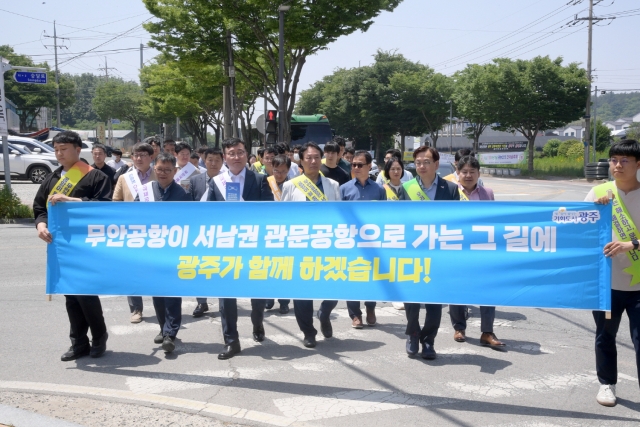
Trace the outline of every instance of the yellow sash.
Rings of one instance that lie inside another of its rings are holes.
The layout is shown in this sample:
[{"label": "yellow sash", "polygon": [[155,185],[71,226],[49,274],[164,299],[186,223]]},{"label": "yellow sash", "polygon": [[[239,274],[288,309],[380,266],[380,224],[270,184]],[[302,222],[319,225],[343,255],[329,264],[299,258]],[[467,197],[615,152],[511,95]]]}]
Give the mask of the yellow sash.
[{"label": "yellow sash", "polygon": [[[466,195],[462,186],[463,185],[458,184],[458,187],[460,196],[460,200],[465,201],[469,201],[469,199],[467,195]],[[452,181],[450,182],[454,182],[456,181]]]},{"label": "yellow sash", "polygon": [[396,194],[389,184],[384,184],[383,187],[385,188],[386,192],[387,200],[390,200],[395,201],[399,200],[398,196]]},{"label": "yellow sash", "polygon": [[411,180],[403,183],[403,187],[409,197],[413,201],[429,201],[431,200],[427,195],[422,189],[418,183],[416,177]]},{"label": "yellow sash", "polygon": [[273,193],[274,197],[278,202],[279,200],[280,202],[282,193],[278,185],[274,176],[268,176],[267,180]]},{"label": "yellow sash", "polygon": [[390,179],[387,179],[385,175],[385,172],[383,171],[380,172],[380,176],[382,179],[384,184],[388,184],[390,181]]},{"label": "yellow sash", "polygon": [[308,178],[303,174],[290,181],[295,185],[296,189],[297,188],[306,196],[309,201],[327,201],[326,197],[315,184]]},{"label": "yellow sash", "polygon": [[443,178],[444,179],[451,182],[458,184],[459,183],[457,177],[456,179],[455,173],[453,173],[448,175]]},{"label": "yellow sash", "polygon": [[[597,199],[607,195],[607,190],[611,190],[615,196],[612,202],[612,227],[619,241],[623,242],[627,242],[640,237],[640,233],[622,200],[619,196],[617,187],[614,182],[607,182],[607,183],[599,185],[594,188],[594,193]],[[640,251],[631,250],[627,252],[627,256],[631,262],[631,266],[623,270],[632,276],[630,286],[634,286],[640,283]]]},{"label": "yellow sash", "polygon": [[259,172],[263,166],[261,162],[259,161],[255,161],[253,165],[256,170],[257,171]]},{"label": "yellow sash", "polygon": [[50,196],[57,194],[61,194],[68,196],[83,177],[93,169],[92,167],[81,161],[79,161],[67,171],[65,175],[60,178],[57,183],[51,191]]}]

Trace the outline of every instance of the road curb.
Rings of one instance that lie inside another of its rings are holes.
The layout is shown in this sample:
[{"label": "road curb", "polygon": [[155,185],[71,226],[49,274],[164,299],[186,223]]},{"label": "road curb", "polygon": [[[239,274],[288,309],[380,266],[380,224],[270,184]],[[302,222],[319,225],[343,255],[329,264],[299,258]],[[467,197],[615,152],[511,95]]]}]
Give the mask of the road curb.
[{"label": "road curb", "polygon": [[36,219],[32,218],[25,218],[5,219],[1,219],[0,217],[0,224],[34,224]]}]

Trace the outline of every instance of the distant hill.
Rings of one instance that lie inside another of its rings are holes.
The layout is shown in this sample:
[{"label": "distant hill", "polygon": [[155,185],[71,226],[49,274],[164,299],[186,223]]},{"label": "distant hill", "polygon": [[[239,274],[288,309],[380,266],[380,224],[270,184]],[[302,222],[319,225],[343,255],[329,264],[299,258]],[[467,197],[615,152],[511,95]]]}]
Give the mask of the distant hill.
[{"label": "distant hill", "polygon": [[[603,95],[598,94],[597,103],[597,119],[604,121],[615,120],[624,117],[632,117],[640,112],[640,92],[622,93],[612,93],[610,92]],[[594,101],[592,97],[592,106]]]}]

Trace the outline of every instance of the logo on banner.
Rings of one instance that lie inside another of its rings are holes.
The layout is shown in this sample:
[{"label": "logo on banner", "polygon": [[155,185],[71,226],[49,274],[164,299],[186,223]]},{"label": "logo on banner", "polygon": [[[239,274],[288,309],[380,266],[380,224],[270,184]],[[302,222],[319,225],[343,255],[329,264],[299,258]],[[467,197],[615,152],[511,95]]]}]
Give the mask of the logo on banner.
[{"label": "logo on banner", "polygon": [[596,210],[582,211],[568,211],[564,208],[560,208],[559,210],[553,212],[552,221],[556,223],[573,223],[580,224],[595,223],[600,220],[600,212]]}]

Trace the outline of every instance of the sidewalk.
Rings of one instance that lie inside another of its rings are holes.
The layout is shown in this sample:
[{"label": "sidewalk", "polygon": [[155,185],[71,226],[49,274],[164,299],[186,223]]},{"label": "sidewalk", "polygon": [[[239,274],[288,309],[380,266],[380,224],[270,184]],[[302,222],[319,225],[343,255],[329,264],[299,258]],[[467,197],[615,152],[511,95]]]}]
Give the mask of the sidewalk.
[{"label": "sidewalk", "polygon": [[0,427],[8,426],[19,427],[84,427],[79,424],[73,423],[55,418],[51,417],[48,417],[21,409],[0,404]]}]

